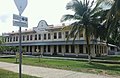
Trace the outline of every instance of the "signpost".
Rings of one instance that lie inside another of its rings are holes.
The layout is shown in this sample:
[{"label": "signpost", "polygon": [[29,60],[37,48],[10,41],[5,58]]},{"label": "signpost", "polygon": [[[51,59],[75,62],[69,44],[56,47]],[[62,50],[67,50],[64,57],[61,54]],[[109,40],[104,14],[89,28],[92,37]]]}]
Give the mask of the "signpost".
[{"label": "signpost", "polygon": [[18,21],[13,20],[13,25],[18,26],[19,26],[19,57],[20,55],[19,60],[19,78],[22,78],[22,72],[21,74],[22,68],[22,52],[21,39],[21,29],[22,25],[26,26],[26,28],[28,24],[27,23],[28,20],[25,20],[27,21],[23,23],[22,21],[24,20],[20,18],[22,18],[22,16],[21,15],[26,7],[28,2],[27,0],[14,0],[16,6],[19,12],[19,16],[17,16],[13,15],[13,19],[16,19]]},{"label": "signpost", "polygon": [[28,27],[28,18],[26,17],[21,16],[14,14],[13,15],[13,26],[17,26],[21,27],[19,26],[24,27]]},{"label": "signpost", "polygon": [[17,21],[13,21],[13,26],[19,26],[24,27],[28,27],[28,24],[24,22]]},{"label": "signpost", "polygon": [[22,14],[27,5],[28,1],[26,0],[14,0],[14,1],[19,12],[19,14]]}]

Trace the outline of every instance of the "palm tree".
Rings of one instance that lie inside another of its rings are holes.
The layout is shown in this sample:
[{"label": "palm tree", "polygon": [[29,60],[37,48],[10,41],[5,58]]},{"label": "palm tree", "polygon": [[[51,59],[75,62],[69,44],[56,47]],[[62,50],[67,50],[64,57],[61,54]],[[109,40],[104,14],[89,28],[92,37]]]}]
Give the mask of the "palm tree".
[{"label": "palm tree", "polygon": [[[113,34],[117,29],[120,33],[119,27],[120,21],[119,23],[120,19],[119,21],[120,17],[120,7],[119,3],[120,5],[120,0],[97,0],[103,4],[106,4],[110,6],[110,8],[106,16],[105,22],[104,22],[106,30],[106,40],[109,39],[110,36],[113,35]],[[107,7],[108,7],[108,6],[107,5]],[[117,36],[116,37],[117,39]]]},{"label": "palm tree", "polygon": [[[120,16],[120,7],[119,3],[120,5],[120,0],[98,0],[96,1],[103,3],[101,4],[105,4],[110,5],[110,9],[108,13],[108,20],[111,20],[111,18],[117,18],[117,20]],[[108,7],[108,6],[107,5],[107,7]]]},{"label": "palm tree", "polygon": [[119,47],[120,47],[120,24],[118,22],[116,26],[115,25],[112,31],[114,32],[111,32],[110,37],[108,39],[108,43],[114,44],[115,45]]},{"label": "palm tree", "polygon": [[73,20],[76,22],[73,22],[70,26],[72,27],[69,35],[70,36],[74,34],[74,41],[76,37],[76,36],[80,34],[79,33],[84,31],[85,32],[85,36],[86,44],[88,45],[86,45],[89,61],[90,64],[91,62],[91,54],[90,50],[91,52],[90,46],[90,42],[92,38],[92,36],[94,36],[95,35],[97,26],[101,25],[100,24],[100,20],[101,16],[100,16],[102,12],[102,10],[100,6],[100,2],[96,2],[93,0],[90,2],[90,0],[73,0],[71,1],[66,5],[66,9],[69,10],[75,11],[74,12],[73,16],[72,14],[67,14],[62,16],[64,17],[61,18],[61,22],[69,20]]}]

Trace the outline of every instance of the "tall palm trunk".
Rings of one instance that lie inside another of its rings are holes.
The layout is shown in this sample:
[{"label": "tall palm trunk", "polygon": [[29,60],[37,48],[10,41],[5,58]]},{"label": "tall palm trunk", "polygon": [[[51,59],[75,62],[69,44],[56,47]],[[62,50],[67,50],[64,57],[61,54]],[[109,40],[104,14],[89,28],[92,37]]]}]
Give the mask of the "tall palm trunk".
[{"label": "tall palm trunk", "polygon": [[88,59],[88,63],[91,63],[91,57],[90,44],[90,37],[88,32],[88,28],[86,26],[85,34],[86,38],[86,42],[87,46],[86,49],[87,47]]}]

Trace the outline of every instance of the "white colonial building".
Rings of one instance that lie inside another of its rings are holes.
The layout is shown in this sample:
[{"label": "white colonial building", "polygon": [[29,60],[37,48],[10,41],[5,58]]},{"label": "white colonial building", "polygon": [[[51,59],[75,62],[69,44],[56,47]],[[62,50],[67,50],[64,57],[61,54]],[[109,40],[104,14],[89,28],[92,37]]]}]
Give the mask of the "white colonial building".
[{"label": "white colonial building", "polygon": [[[72,36],[68,42],[66,42],[66,39],[70,31],[69,27],[70,27],[71,26],[67,26],[68,28],[66,30],[62,30],[63,27],[65,27],[65,25],[59,26],[48,25],[46,21],[42,20],[38,23],[38,26],[33,28],[32,30],[28,30],[22,31],[22,47],[26,50],[24,51],[33,53],[37,51],[39,49],[40,52],[47,55],[58,55],[65,56],[70,55],[77,56],[86,55],[89,53],[86,53],[86,43],[85,39],[84,32],[79,35],[81,36],[78,36],[74,42],[73,44],[73,40]],[[90,42],[90,44],[91,52],[92,56],[96,56],[101,54],[102,55],[106,55],[107,53],[107,49],[106,45],[99,42],[96,42],[94,40]],[[10,33],[3,33],[3,36],[5,36],[5,43],[3,44],[6,46],[19,46],[19,32],[14,32],[14,31]],[[4,35],[8,35],[6,36]],[[99,41],[99,39],[97,40]]]}]

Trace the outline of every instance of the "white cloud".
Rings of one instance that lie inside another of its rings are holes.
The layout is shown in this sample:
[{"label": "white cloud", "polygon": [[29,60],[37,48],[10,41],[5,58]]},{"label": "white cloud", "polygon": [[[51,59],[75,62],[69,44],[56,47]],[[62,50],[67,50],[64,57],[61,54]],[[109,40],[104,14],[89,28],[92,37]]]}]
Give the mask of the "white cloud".
[{"label": "white cloud", "polygon": [[5,14],[6,15],[2,15],[0,16],[0,20],[3,24],[4,23],[9,19],[9,15]]}]

